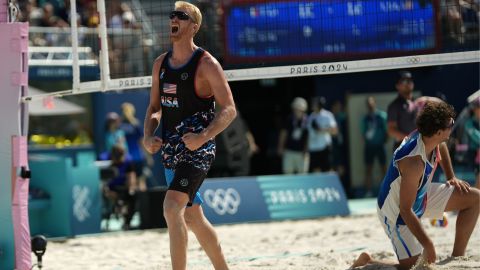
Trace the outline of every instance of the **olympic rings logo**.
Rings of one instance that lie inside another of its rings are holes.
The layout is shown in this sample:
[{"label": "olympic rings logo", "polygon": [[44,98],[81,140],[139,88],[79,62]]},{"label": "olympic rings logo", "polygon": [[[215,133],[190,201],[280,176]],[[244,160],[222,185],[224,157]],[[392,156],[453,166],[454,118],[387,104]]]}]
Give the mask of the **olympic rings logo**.
[{"label": "olympic rings logo", "polygon": [[227,190],[222,189],[218,189],[214,190],[210,189],[205,190],[204,194],[205,200],[208,206],[212,208],[218,215],[224,215],[227,213],[233,216],[238,210],[238,208],[241,202],[241,198],[239,194],[236,190],[232,188],[225,189]]},{"label": "olympic rings logo", "polygon": [[231,79],[235,77],[234,73],[232,72],[225,72],[225,74],[227,78],[227,79]]},{"label": "olympic rings logo", "polygon": [[408,63],[411,64],[417,64],[421,62],[421,61],[420,57],[408,57],[407,60]]}]

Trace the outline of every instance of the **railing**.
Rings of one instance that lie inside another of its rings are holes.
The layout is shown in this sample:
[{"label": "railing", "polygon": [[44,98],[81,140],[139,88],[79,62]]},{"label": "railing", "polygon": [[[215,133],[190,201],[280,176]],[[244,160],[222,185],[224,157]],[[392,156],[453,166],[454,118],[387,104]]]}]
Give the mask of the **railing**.
[{"label": "railing", "polygon": [[[72,57],[72,47],[29,47],[29,66],[70,66],[73,64]],[[79,59],[79,66],[92,65],[98,65],[98,62],[95,56],[92,52],[92,48],[88,47],[78,47]]]}]

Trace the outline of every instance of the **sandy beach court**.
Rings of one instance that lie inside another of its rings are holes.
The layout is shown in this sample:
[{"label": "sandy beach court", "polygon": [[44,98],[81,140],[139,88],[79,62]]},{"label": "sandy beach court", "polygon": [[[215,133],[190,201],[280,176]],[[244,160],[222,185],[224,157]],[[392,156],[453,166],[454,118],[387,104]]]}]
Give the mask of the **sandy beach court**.
[{"label": "sandy beach court", "polygon": [[[312,269],[347,269],[354,258],[364,251],[372,253],[376,258],[395,259],[391,246],[378,221],[375,214],[357,216],[325,218],[319,219],[216,226],[226,256],[232,269],[244,270],[253,269],[289,270]],[[166,230],[152,230],[108,233],[91,236],[84,236],[63,241],[49,241],[44,259],[44,270],[83,270],[87,269],[104,270],[135,270],[139,269],[152,270],[170,269],[169,248],[169,240]],[[449,255],[454,241],[455,215],[449,215],[449,225],[445,228],[433,227],[424,221],[427,232],[432,238],[437,248],[437,265],[432,269],[480,269],[480,225],[477,226],[471,239],[465,258],[450,260]],[[214,269],[192,233],[189,233],[188,269]],[[368,267],[367,269],[389,269]]]}]

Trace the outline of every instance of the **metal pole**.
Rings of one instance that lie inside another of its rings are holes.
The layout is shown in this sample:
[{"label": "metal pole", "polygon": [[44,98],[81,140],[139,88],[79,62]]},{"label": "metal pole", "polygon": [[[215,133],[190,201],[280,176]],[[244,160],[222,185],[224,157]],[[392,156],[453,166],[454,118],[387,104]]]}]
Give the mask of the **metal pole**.
[{"label": "metal pole", "polygon": [[76,0],[70,0],[70,10],[71,12],[70,17],[71,31],[72,53],[72,70],[73,82],[72,89],[74,93],[80,91],[80,71],[79,67],[78,44],[78,36],[77,19]]},{"label": "metal pole", "polygon": [[101,43],[100,58],[101,75],[102,87],[103,92],[108,89],[110,80],[110,75],[109,62],[108,53],[107,30],[106,15],[105,0],[97,0],[97,9],[99,13],[100,18],[99,31],[99,38]]}]

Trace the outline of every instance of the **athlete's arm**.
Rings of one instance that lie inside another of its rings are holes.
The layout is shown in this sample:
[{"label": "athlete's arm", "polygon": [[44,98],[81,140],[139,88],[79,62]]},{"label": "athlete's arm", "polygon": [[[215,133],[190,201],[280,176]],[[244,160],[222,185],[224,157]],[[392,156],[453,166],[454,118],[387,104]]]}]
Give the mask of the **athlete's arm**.
[{"label": "athlete's arm", "polygon": [[393,103],[388,106],[387,111],[387,132],[390,137],[394,138],[395,141],[401,141],[409,134],[405,134],[398,129],[398,123],[397,125],[398,115],[399,113],[396,104],[397,103]]},{"label": "athlete's arm", "polygon": [[144,122],[144,137],[143,141],[145,148],[148,152],[152,154],[157,152],[160,148],[162,144],[162,140],[159,138],[154,136],[155,131],[159,125],[161,118],[162,113],[160,100],[159,81],[159,72],[165,53],[155,60],[153,67],[152,74],[152,83],[150,95],[150,101],[148,105]]},{"label": "athlete's arm", "polygon": [[425,164],[419,155],[412,157],[408,157],[399,161],[398,166],[401,175],[400,194],[400,215],[412,233],[424,248],[427,256],[427,259],[430,263],[435,261],[436,257],[433,243],[426,233],[419,218],[415,214],[412,209],[414,203],[417,195],[417,190],[419,186],[421,178],[422,178]]},{"label": "athlete's arm", "polygon": [[236,110],[232,94],[224,73],[222,68],[216,59],[209,54],[207,53],[201,60],[198,69],[201,69],[201,74],[205,74],[204,78],[207,82],[211,90],[211,94],[214,96],[216,104],[221,108],[217,111],[213,120],[201,133],[197,134],[189,133],[184,135],[182,138],[187,148],[191,150],[196,150],[206,142],[213,138],[225,129],[233,120],[236,116]]},{"label": "athlete's arm", "polygon": [[439,145],[440,155],[441,155],[440,164],[445,175],[447,180],[446,182],[447,184],[455,186],[461,193],[468,193],[470,189],[470,186],[468,182],[459,179],[455,176],[450,156],[448,148],[445,142],[444,142]]},{"label": "athlete's arm", "polygon": [[397,123],[394,121],[388,121],[387,124],[387,131],[389,135],[397,141],[401,141],[409,134],[405,134],[399,131]]}]

